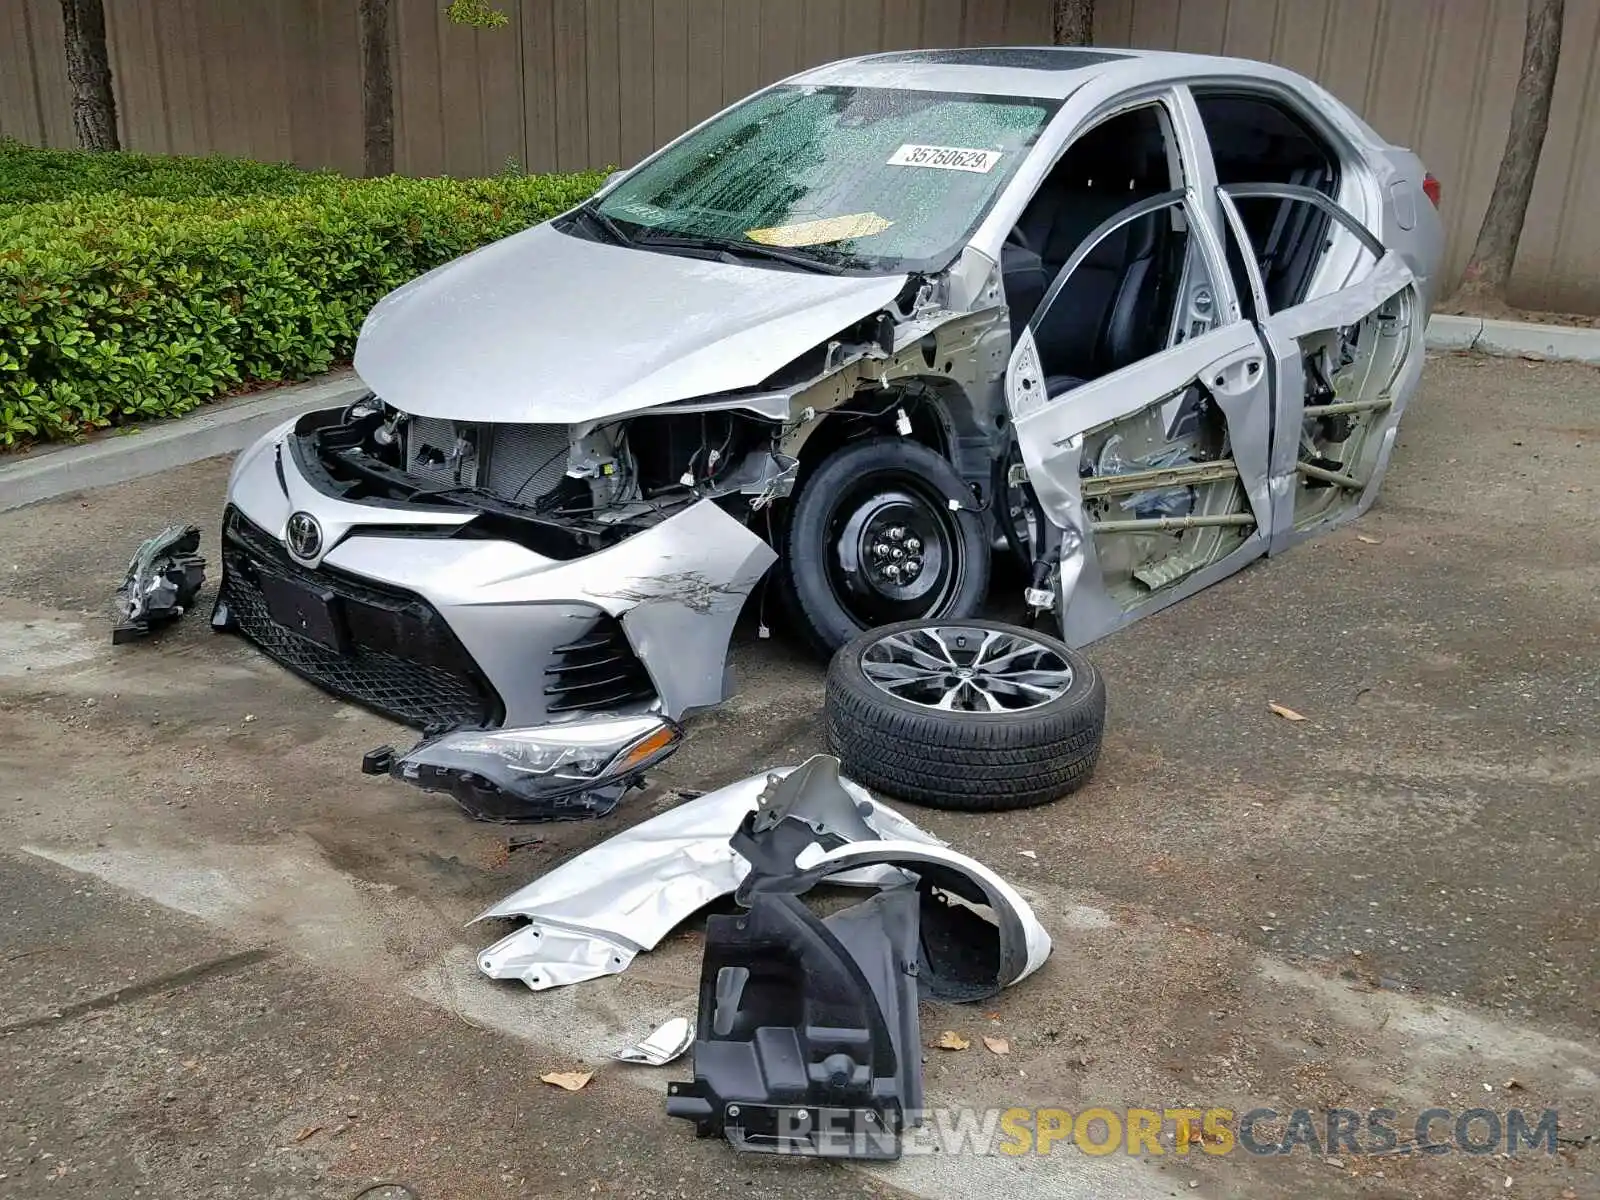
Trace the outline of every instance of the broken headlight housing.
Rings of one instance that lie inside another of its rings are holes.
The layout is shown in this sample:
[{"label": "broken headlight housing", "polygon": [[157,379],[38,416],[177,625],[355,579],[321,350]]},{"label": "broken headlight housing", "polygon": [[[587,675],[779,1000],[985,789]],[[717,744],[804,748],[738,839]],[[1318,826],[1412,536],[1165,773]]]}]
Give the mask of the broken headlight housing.
[{"label": "broken headlight housing", "polygon": [[523,729],[459,730],[427,738],[402,755],[387,745],[364,756],[362,770],[369,774],[387,774],[431,791],[446,791],[476,819],[506,822],[575,819],[609,814],[627,791],[642,784],[641,772],[667,758],[680,744],[683,730],[675,723],[655,714],[579,721]]}]

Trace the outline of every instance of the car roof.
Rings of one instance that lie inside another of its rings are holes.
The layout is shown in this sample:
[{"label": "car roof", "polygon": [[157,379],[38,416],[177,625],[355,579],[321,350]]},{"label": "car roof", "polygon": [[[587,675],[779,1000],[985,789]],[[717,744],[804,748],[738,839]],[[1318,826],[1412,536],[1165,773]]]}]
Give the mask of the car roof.
[{"label": "car roof", "polygon": [[1130,85],[1168,76],[1190,76],[1207,74],[1258,75],[1279,78],[1285,73],[1266,64],[1250,60],[1161,51],[1043,46],[989,46],[968,48],[890,51],[824,64],[790,77],[789,83],[874,87],[1063,99],[1094,77],[1125,74]]}]

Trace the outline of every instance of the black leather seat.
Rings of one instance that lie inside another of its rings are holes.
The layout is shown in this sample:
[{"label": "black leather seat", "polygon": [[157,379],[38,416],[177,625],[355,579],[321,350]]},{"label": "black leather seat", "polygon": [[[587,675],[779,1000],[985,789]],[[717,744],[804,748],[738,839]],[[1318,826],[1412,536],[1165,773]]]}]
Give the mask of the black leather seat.
[{"label": "black leather seat", "polygon": [[[1164,211],[1141,217],[1102,239],[1077,267],[1035,332],[1051,396],[1122,367],[1161,348],[1166,331],[1152,329],[1161,294],[1162,254],[1171,217]],[[1131,138],[1129,128],[1114,121],[1079,140],[1046,181],[1004,246],[1001,268],[1015,337],[1033,317],[1044,294],[1070,256],[1101,223],[1145,197],[1166,189],[1168,176],[1158,128]]]},{"label": "black leather seat", "polygon": [[1107,236],[1079,264],[1035,330],[1042,365],[1050,377],[1096,379],[1153,352],[1151,325],[1158,295],[1159,269],[1157,254],[1164,211],[1140,217]]}]

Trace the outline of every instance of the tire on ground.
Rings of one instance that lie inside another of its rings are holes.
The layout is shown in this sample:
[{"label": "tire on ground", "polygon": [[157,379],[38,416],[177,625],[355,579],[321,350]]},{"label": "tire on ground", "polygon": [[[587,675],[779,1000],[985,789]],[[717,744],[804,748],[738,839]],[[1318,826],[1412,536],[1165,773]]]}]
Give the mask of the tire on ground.
[{"label": "tire on ground", "polygon": [[[975,811],[998,811],[1042,805],[1072,793],[1089,781],[1099,754],[1104,731],[1106,692],[1102,676],[1087,657],[1053,638],[995,621],[972,619],[911,621],[884,626],[857,637],[837,652],[827,673],[824,704],[827,744],[847,777],[882,795],[936,808]],[[937,710],[890,695],[864,676],[861,657],[877,640],[901,631],[949,625],[1023,633],[1062,657],[1072,667],[1073,683],[1063,695],[1033,709],[992,713]]]}]

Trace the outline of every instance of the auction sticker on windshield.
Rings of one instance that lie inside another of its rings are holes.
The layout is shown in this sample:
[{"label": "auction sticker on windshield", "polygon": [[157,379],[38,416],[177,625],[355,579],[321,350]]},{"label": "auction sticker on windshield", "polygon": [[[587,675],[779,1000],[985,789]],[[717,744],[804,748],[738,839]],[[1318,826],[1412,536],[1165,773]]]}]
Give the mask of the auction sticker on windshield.
[{"label": "auction sticker on windshield", "polygon": [[926,167],[982,173],[991,172],[1001,158],[1001,151],[930,145],[903,144],[887,159],[888,165]]}]

